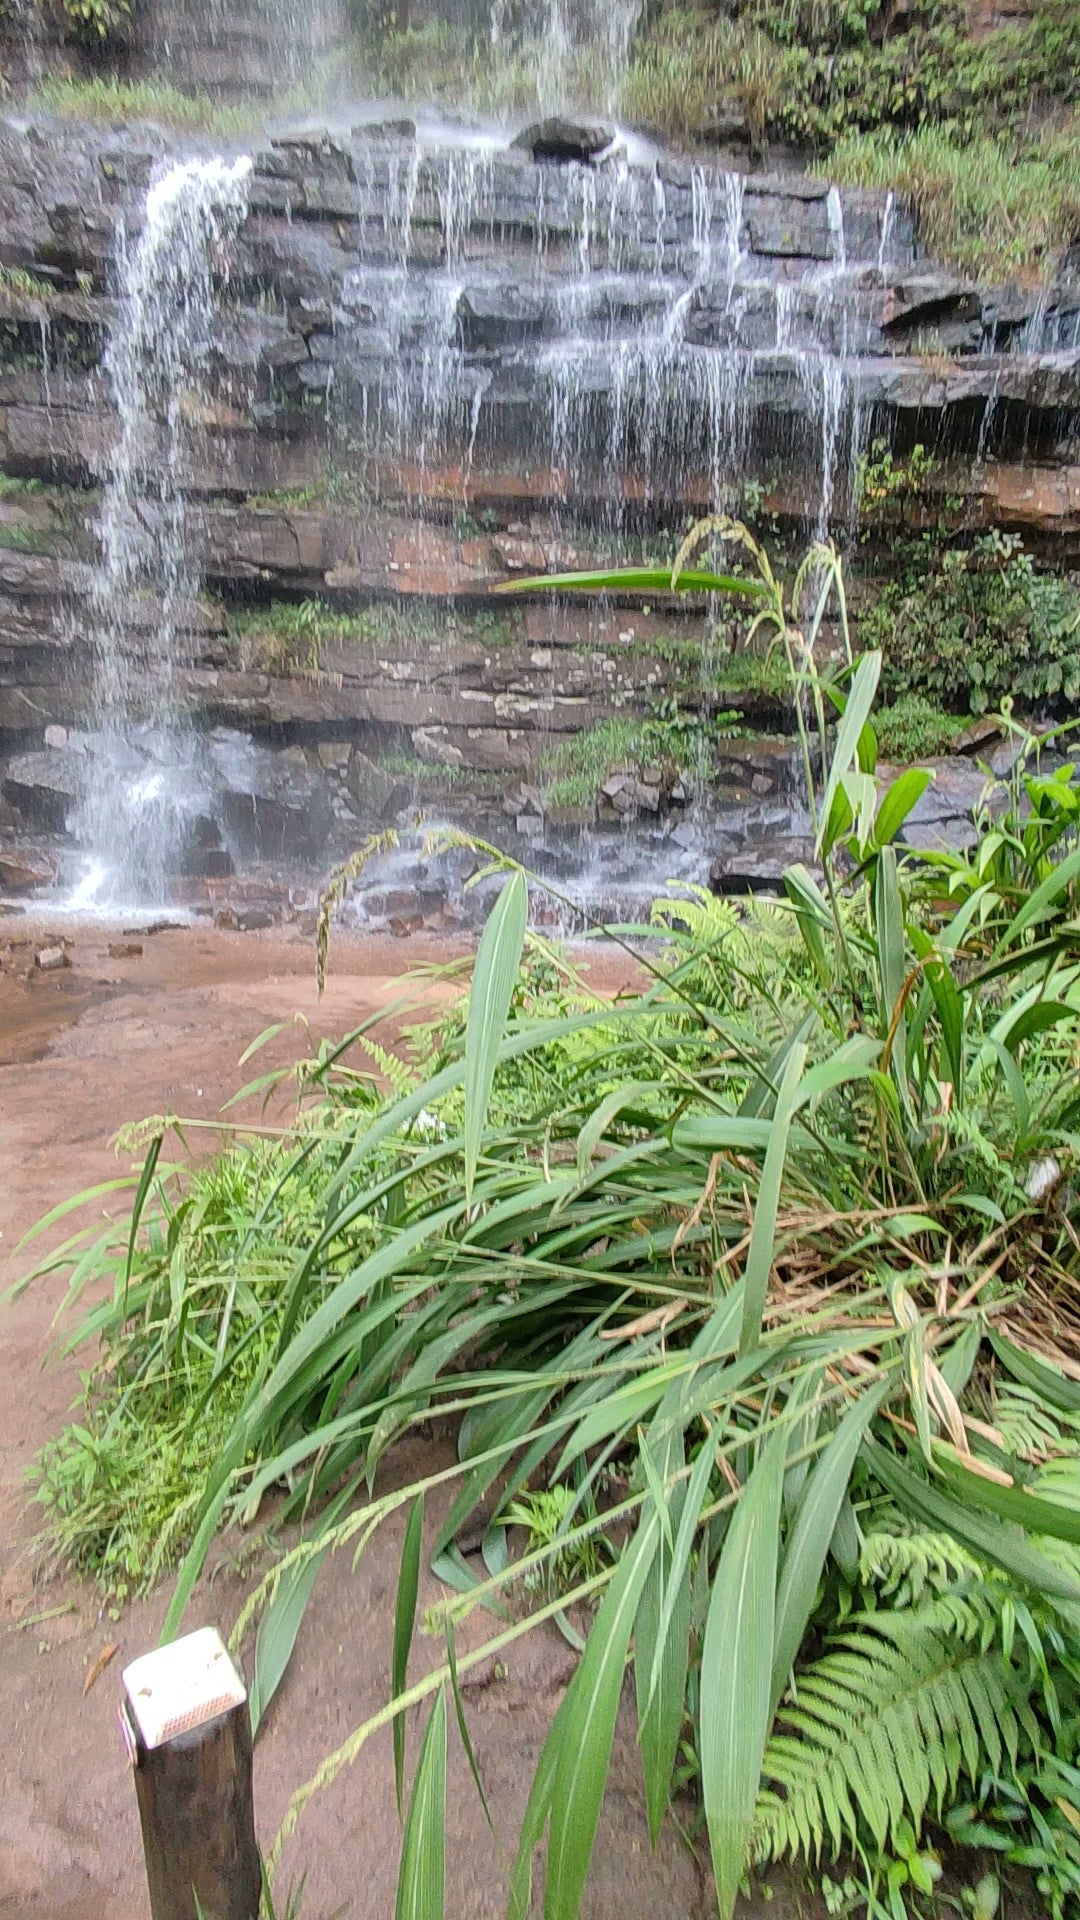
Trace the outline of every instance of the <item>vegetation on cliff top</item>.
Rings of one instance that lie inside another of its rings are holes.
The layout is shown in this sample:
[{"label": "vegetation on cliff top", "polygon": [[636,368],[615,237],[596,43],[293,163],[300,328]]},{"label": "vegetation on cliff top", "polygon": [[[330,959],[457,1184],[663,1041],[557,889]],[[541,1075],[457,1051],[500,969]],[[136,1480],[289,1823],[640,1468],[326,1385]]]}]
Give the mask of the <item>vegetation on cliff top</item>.
[{"label": "vegetation on cliff top", "polygon": [[[983,277],[1044,273],[1080,230],[1080,10],[1069,0],[1032,0],[1032,16],[973,33],[967,0],[920,0],[897,21],[884,0],[748,0],[735,14],[708,1],[668,0],[649,13],[624,72],[613,77],[607,51],[584,46],[567,57],[565,83],[572,96],[610,104],[625,117],[692,143],[712,130],[763,155],[776,143],[801,149],[843,182],[893,186],[913,199],[932,251]],[[324,93],[381,90],[397,94],[465,99],[478,108],[523,110],[534,102],[539,55],[536,45],[434,18],[401,30],[386,9],[364,10],[354,33],[306,85],[273,103],[276,112],[315,104]],[[131,82],[101,76],[91,79],[46,78],[32,99],[40,110],[112,121],[145,118],[234,138],[263,123],[269,106],[263,98],[224,103],[159,80]],[[122,0],[66,0],[89,38],[108,37],[106,17],[127,18]]]}]

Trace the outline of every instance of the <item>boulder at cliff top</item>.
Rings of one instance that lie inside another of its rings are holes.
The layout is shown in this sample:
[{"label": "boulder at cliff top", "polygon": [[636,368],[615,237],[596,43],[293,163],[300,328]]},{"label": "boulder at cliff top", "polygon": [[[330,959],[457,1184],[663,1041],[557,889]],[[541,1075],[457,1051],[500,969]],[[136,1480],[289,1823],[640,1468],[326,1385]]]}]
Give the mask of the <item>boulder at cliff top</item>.
[{"label": "boulder at cliff top", "polygon": [[589,163],[611,146],[615,138],[615,129],[608,124],[597,121],[577,121],[561,116],[551,116],[522,130],[512,143],[513,148],[531,153],[535,162],[550,161],[564,164],[572,162]]}]

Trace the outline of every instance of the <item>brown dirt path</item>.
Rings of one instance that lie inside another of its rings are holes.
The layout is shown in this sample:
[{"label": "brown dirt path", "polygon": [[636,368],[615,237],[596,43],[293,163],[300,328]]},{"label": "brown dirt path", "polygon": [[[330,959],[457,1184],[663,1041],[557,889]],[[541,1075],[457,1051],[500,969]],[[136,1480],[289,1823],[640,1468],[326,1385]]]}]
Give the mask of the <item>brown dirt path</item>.
[{"label": "brown dirt path", "polygon": [[[78,929],[69,970],[23,978],[18,947],[0,978],[0,1289],[20,1271],[11,1251],[28,1226],[72,1191],[116,1175],[110,1138],[121,1123],[154,1112],[213,1116],[243,1077],[236,1063],[245,1046],[270,1023],[303,1013],[315,1032],[339,1032],[398,997],[404,968],[449,956],[432,943],[338,938],[326,998],[316,1002],[310,942],[289,929],[244,935],[196,928],[144,937],[141,957],[109,958],[116,931]],[[147,1911],[134,1798],[115,1719],[120,1667],[156,1641],[167,1595],[130,1606],[117,1624],[104,1615],[96,1589],[70,1578],[44,1579],[31,1547],[35,1522],[26,1500],[26,1470],[37,1449],[58,1429],[78,1387],[75,1366],[43,1365],[61,1285],[42,1283],[0,1313],[0,1916],[17,1920],[141,1920]],[[269,1845],[293,1791],[342,1738],[385,1700],[400,1530],[390,1528],[353,1571],[343,1558],[326,1568],[303,1628],[292,1669],[268,1717],[255,1759],[260,1836]],[[340,1780],[313,1801],[286,1856],[279,1887],[306,1873],[303,1920],[325,1920],[343,1904],[353,1920],[391,1920],[399,1841],[388,1736],[379,1735]],[[534,1636],[468,1696],[474,1736],[502,1847],[510,1849],[544,1733],[574,1663],[555,1631]],[[593,1920],[689,1920],[704,1912],[698,1871],[673,1833],[651,1857],[643,1820],[640,1775],[628,1727],[614,1769],[585,1912]],[[492,1920],[504,1911],[504,1861],[488,1833],[460,1752],[451,1758],[447,1920]],[[245,1594],[241,1575],[223,1548],[189,1612],[191,1624],[231,1626]],[[306,1049],[305,1028],[290,1026],[261,1059],[278,1064]],[[120,1644],[111,1666],[84,1697],[87,1669],[112,1641]],[[431,1463],[439,1450],[418,1444],[397,1470],[407,1475]],[[24,922],[0,922],[0,943],[30,933]],[[593,967],[615,984],[622,961]],[[418,1658],[435,1660],[438,1645],[428,1641]],[[428,1577],[422,1606],[441,1592]]]}]

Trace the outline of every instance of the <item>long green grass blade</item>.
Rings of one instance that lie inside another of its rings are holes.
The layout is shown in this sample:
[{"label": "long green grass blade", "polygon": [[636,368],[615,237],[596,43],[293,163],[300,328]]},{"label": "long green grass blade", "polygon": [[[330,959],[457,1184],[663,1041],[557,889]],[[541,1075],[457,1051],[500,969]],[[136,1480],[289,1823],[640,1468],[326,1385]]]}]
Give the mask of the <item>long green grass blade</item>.
[{"label": "long green grass blade", "polygon": [[267,1709],[287,1670],[304,1615],[328,1547],[316,1548],[315,1543],[320,1535],[327,1535],[338,1521],[354,1491],[351,1486],[342,1492],[321,1517],[312,1541],[312,1554],[286,1569],[278,1588],[260,1619],[256,1640],[253,1676],[249,1696],[252,1736],[256,1736]]},{"label": "long green grass blade", "polygon": [[1080,877],[1080,846],[1073,849],[1027,897],[994,950],[996,957],[1015,944],[1022,934],[1049,914],[1063,893],[1067,892]]},{"label": "long green grass blade", "polygon": [[642,1592],[662,1537],[659,1520],[650,1503],[634,1536],[626,1548],[599,1609],[567,1698],[569,1708],[557,1760],[552,1791],[544,1908],[545,1920],[577,1920],[593,1849],[609,1768],[612,1743],[631,1635]]},{"label": "long green grass blade", "polygon": [[703,1795],[720,1920],[730,1920],[746,1870],[765,1745],[770,1724],[778,1549],[787,1432],[781,1428],[767,1443],[734,1510],[714,1580],[702,1652],[699,1746]]},{"label": "long green grass blade", "polygon": [[799,1083],[805,1065],[807,1049],[804,1043],[792,1047],[778,1092],[757,1199],[746,1269],[740,1352],[746,1354],[759,1344],[774,1253],[775,1230],[791,1122],[795,1109]]},{"label": "long green grass blade", "polygon": [[1042,1496],[1021,1486],[1006,1487],[966,1468],[939,1450],[935,1453],[934,1464],[951,1491],[966,1505],[1022,1527],[1026,1533],[1047,1536],[1080,1545],[1080,1510]]},{"label": "long green grass blade", "polygon": [[763,584],[751,579],[697,570],[682,571],[674,585],[671,568],[625,568],[536,576],[499,583],[492,591],[503,594],[552,591],[682,593],[727,593],[750,598],[760,598],[764,592]]},{"label": "long green grass blade", "polygon": [[471,1202],[482,1138],[495,1072],[520,963],[527,923],[528,889],[524,874],[519,870],[509,878],[489,916],[478,950],[470,995],[465,1045],[465,1198]]},{"label": "long green grass blade", "polygon": [[[654,1651],[648,1669],[644,1708],[639,1684],[638,1700],[639,1720],[649,1711],[662,1678],[661,1669],[665,1659],[668,1639],[673,1632],[683,1581],[689,1576],[691,1555],[715,1459],[712,1431],[709,1427],[707,1437],[698,1454],[687,1483],[673,1548],[666,1570],[666,1583],[656,1630]],[[636,1647],[636,1664],[643,1660],[640,1643]]]},{"label": "long green grass blade", "polygon": [[770,1702],[773,1713],[787,1682],[806,1629],[856,1458],[870,1423],[890,1388],[888,1380],[864,1393],[843,1418],[808,1476],[785,1546],[783,1562],[777,1590],[774,1651]]},{"label": "long green grass blade", "polygon": [[551,1724],[535,1771],[519,1836],[518,1848],[511,1873],[507,1920],[527,1920],[531,1904],[533,1859],[549,1817],[557,1767],[566,1740],[566,1729],[572,1707],[572,1695],[569,1690],[564,1696]]},{"label": "long green grass blade", "polygon": [[494,1835],[495,1829],[465,1713],[458,1676],[454,1633],[452,1620],[447,1618],[447,1663],[458,1730],[488,1827]]},{"label": "long green grass blade", "polygon": [[[424,1506],[424,1498],[421,1493],[414,1500],[410,1511],[402,1550],[395,1607],[391,1673],[391,1698],[395,1699],[405,1691],[408,1661],[414,1629],[418,1593]],[[399,1819],[402,1813],[406,1731],[405,1714],[401,1712],[393,1720],[393,1742],[396,1791]]]},{"label": "long green grass blade", "polygon": [[[828,778],[819,817],[826,824],[832,819],[834,805],[846,776],[857,764],[861,737],[873,705],[881,670],[882,656],[879,651],[870,651],[862,655],[857,665],[836,736]],[[833,829],[832,840],[837,836]]]},{"label": "long green grass blade", "polygon": [[126,1302],[132,1276],[136,1242],[141,1218],[154,1178],[164,1140],[164,1134],[158,1134],[151,1143],[140,1176],[131,1215],[120,1305],[122,1311]]},{"label": "long green grass blade", "polygon": [[891,843],[912,810],[932,782],[933,775],[928,769],[910,768],[895,779],[884,794],[879,805],[874,824],[874,840],[879,848]]},{"label": "long green grass blade", "polygon": [[396,1920],[445,1920],[445,1892],[446,1768],[447,1759],[445,1690],[440,1687],[425,1732],[405,1826],[396,1901]]},{"label": "long green grass blade", "polygon": [[1069,1413],[1080,1411],[1080,1383],[1075,1382],[1048,1361],[1021,1348],[995,1328],[989,1331],[990,1344],[997,1358],[1018,1383],[1028,1387],[1061,1411]]},{"label": "long green grass blade", "polygon": [[[655,1849],[668,1802],[679,1737],[684,1717],[690,1634],[690,1571],[687,1559],[676,1582],[673,1577],[673,1549],[665,1539],[649,1571],[639,1607],[634,1632],[636,1697],[650,1839]],[[670,1606],[663,1605],[670,1592]]]}]

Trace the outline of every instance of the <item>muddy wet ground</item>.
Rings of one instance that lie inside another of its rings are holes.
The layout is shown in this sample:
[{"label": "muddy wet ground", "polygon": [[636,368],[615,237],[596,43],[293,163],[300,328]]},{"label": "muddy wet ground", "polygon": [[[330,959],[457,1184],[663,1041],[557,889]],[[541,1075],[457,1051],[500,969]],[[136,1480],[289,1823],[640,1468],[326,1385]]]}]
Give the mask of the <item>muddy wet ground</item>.
[{"label": "muddy wet ground", "polygon": [[[398,999],[407,968],[454,957],[444,942],[338,936],[326,996],[317,1002],[311,940],[288,928],[243,935],[205,928],[129,934],[118,928],[71,928],[70,966],[43,973],[33,967],[33,952],[57,931],[9,919],[0,932],[0,1287],[26,1266],[16,1242],[31,1224],[70,1193],[117,1175],[112,1137],[123,1122],[164,1112],[210,1119],[251,1072],[237,1066],[245,1046],[274,1021],[290,1023],[260,1058],[260,1069],[296,1057],[321,1033],[338,1033]],[[36,1452],[60,1427],[79,1385],[75,1364],[47,1362],[51,1322],[63,1286],[45,1281],[0,1310],[0,1913],[30,1920],[142,1920],[147,1912],[134,1793],[115,1718],[121,1667],[156,1642],[169,1587],[110,1619],[94,1586],[45,1569],[33,1544],[37,1521],[26,1495],[26,1472]],[[267,1718],[256,1752],[256,1802],[261,1839],[270,1845],[294,1789],[386,1698],[400,1528],[391,1525],[367,1551],[354,1572],[344,1556],[326,1567],[301,1632],[292,1668]],[[474,1738],[498,1833],[491,1839],[455,1737],[451,1736],[447,1920],[487,1920],[505,1911],[505,1869],[544,1734],[574,1665],[555,1629],[532,1636],[507,1654],[498,1673],[481,1668],[467,1695]],[[284,1858],[278,1890],[305,1874],[303,1920],[324,1920],[341,1907],[355,1920],[390,1920],[400,1840],[389,1734],[378,1734],[339,1780],[313,1799]],[[630,1717],[623,1727],[584,1913],[597,1920],[695,1920],[711,1911],[698,1868],[672,1829],[651,1856]],[[231,1627],[245,1594],[243,1559],[223,1543],[191,1605],[189,1623]],[[407,1479],[437,1463],[446,1447],[415,1441],[393,1467]],[[593,981],[613,987],[626,975],[623,958],[594,958]],[[113,1642],[117,1654],[84,1697],[87,1672]],[[417,1645],[417,1669],[439,1656],[432,1640]],[[442,1590],[426,1575],[421,1606]],[[141,944],[142,953],[109,953],[123,941]],[[472,1645],[485,1628],[474,1621],[463,1641]]]}]

